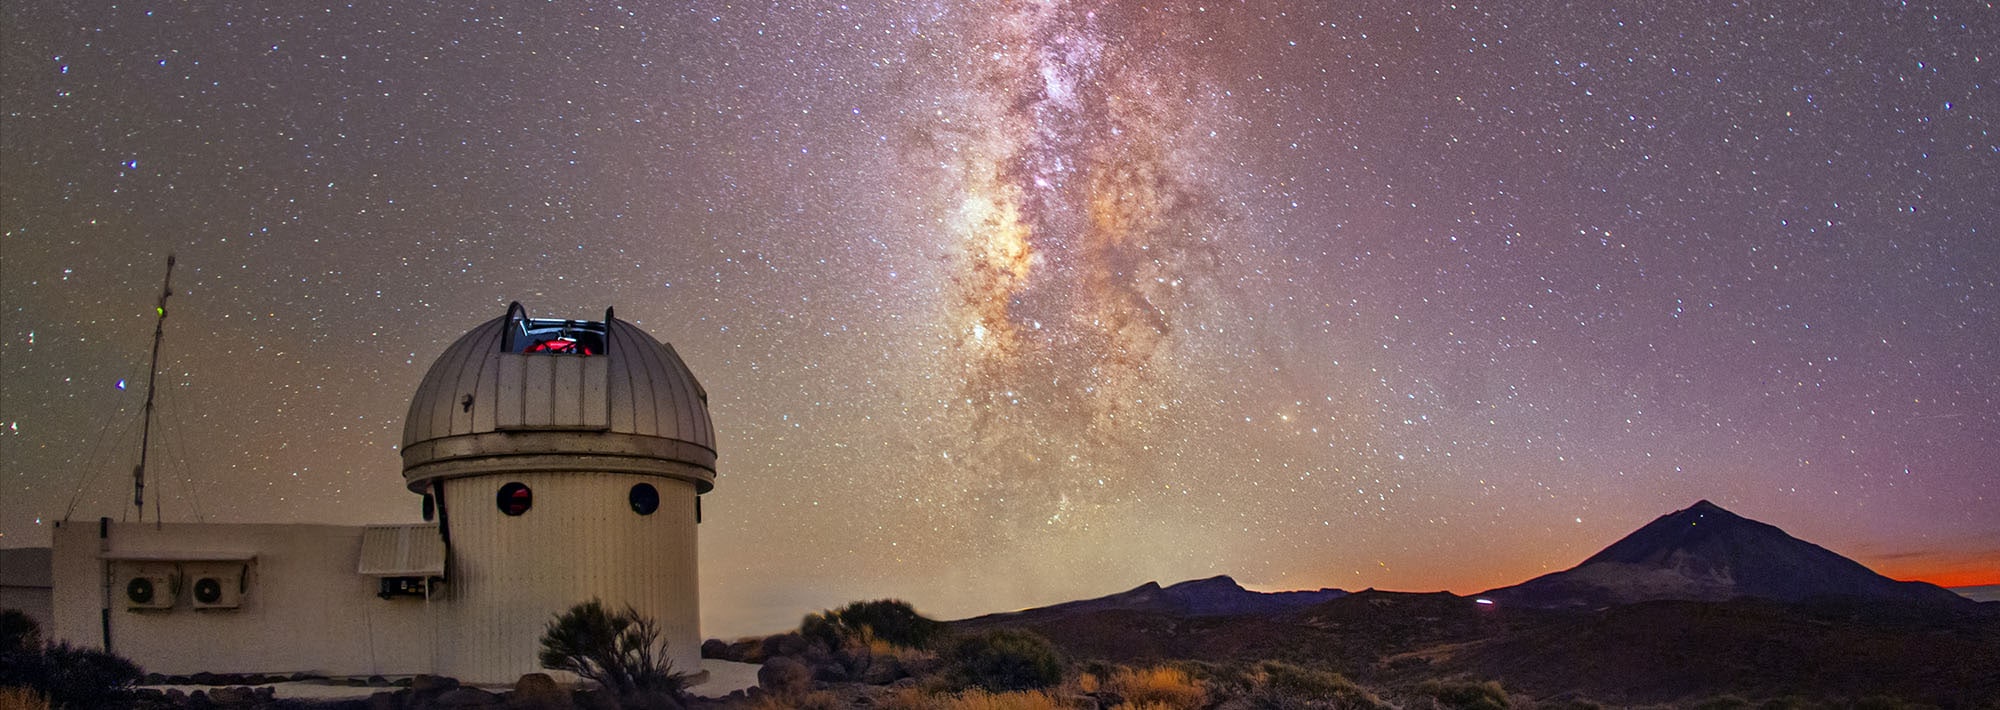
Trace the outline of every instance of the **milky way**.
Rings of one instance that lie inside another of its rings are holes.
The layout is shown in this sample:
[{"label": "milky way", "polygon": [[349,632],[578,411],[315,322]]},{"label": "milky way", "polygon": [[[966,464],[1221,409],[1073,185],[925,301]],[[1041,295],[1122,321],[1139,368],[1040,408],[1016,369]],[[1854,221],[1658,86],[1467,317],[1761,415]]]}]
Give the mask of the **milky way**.
[{"label": "milky way", "polygon": [[947,317],[956,337],[946,366],[959,369],[966,419],[959,470],[969,487],[1015,489],[1014,511],[1045,516],[1053,505],[1096,503],[1099,494],[1131,495],[1133,458],[1123,454],[1156,418],[1170,416],[1177,362],[1200,290],[1212,290],[1229,227],[1217,188],[1200,177],[1200,157],[1213,139],[1217,107],[1194,105],[1209,90],[1185,62],[1146,41],[1188,28],[1172,13],[1119,8],[1109,3],[1006,3],[992,17],[973,15],[957,39],[944,108],[917,118],[927,149],[915,159],[937,162],[944,177],[937,195],[953,247]]},{"label": "milky way", "polygon": [[592,318],[608,307],[674,345],[710,392],[721,457],[702,532],[704,612],[715,635],[766,631],[851,598],[901,596],[940,616],[966,615],[1226,572],[1253,586],[1483,590],[1570,565],[1655,516],[1705,498],[1901,577],[1990,584],[2000,556],[2000,240],[1996,14],[1989,6],[1921,3],[1819,9],[1752,4],[1590,6],[1045,1],[455,6],[7,4],[0,53],[0,545],[40,544],[55,518],[128,517],[141,398],[153,311],[166,254],[178,254],[148,491],[168,520],[385,522],[417,518],[395,451],[408,396],[448,342],[518,299],[536,316]]}]

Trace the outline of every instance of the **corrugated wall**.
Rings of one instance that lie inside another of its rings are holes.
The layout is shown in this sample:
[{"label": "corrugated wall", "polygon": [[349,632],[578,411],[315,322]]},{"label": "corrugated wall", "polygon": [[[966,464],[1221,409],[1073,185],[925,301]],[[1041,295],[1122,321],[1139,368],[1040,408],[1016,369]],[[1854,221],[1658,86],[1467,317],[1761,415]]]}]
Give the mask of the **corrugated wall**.
[{"label": "corrugated wall", "polygon": [[[545,625],[557,613],[595,596],[616,609],[629,603],[660,623],[677,668],[698,672],[700,638],[693,485],[678,479],[618,474],[568,472],[461,478],[444,482],[452,545],[448,592],[451,618],[440,641],[440,673],[475,682],[512,682],[524,673],[541,672],[536,655]],[[510,482],[521,482],[533,490],[533,508],[517,518],[504,515],[495,503],[499,488]],[[633,512],[627,496],[635,483],[649,483],[660,491],[660,508],[650,516]]]}]

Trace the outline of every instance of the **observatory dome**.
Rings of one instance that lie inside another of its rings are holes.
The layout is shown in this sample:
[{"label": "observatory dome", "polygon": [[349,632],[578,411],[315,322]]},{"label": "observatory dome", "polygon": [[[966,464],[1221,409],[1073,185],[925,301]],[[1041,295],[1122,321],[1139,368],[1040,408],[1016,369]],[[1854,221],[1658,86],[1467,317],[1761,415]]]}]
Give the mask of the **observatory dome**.
[{"label": "observatory dome", "polygon": [[716,453],[705,391],[672,347],[607,311],[602,321],[533,319],[515,302],[505,315],[478,325],[451,345],[429,369],[412,402],[404,430],[402,454],[407,485],[413,492],[425,492],[432,481],[466,476],[587,469],[597,471],[668,476],[688,480],[703,494],[713,487]]}]

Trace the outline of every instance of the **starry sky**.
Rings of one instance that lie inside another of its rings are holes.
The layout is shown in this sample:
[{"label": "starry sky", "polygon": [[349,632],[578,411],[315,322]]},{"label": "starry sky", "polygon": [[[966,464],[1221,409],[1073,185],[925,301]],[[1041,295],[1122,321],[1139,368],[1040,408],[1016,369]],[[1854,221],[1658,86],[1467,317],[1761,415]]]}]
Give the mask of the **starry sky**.
[{"label": "starry sky", "polygon": [[175,254],[148,493],[167,520],[358,523],[416,520],[396,453],[409,395],[446,344],[519,299],[535,317],[596,318],[607,306],[675,346],[711,393],[721,469],[700,533],[707,634],[767,632],[845,600],[894,596],[952,618],[1227,572],[1252,587],[1479,591],[1569,566],[1656,516],[1706,498],[1895,575],[1961,585],[2000,582],[2000,14],[1991,3],[1524,3],[1520,5],[1079,0],[804,3],[94,3],[6,2],[0,105],[0,546],[45,545],[53,519],[134,516],[129,501],[153,317],[168,253]]}]

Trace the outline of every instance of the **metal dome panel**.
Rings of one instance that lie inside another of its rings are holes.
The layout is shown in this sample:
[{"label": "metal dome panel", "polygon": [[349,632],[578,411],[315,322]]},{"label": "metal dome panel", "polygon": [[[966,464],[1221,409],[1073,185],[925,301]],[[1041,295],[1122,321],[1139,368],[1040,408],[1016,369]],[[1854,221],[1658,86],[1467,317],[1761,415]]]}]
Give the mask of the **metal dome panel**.
[{"label": "metal dome panel", "polygon": [[713,485],[714,435],[704,390],[675,351],[639,328],[608,315],[602,322],[529,319],[516,303],[505,316],[480,324],[449,346],[430,368],[411,403],[403,438],[404,473],[412,490],[422,491],[428,480],[511,470],[553,470],[559,457],[589,456],[608,468],[694,479],[703,492]]}]

